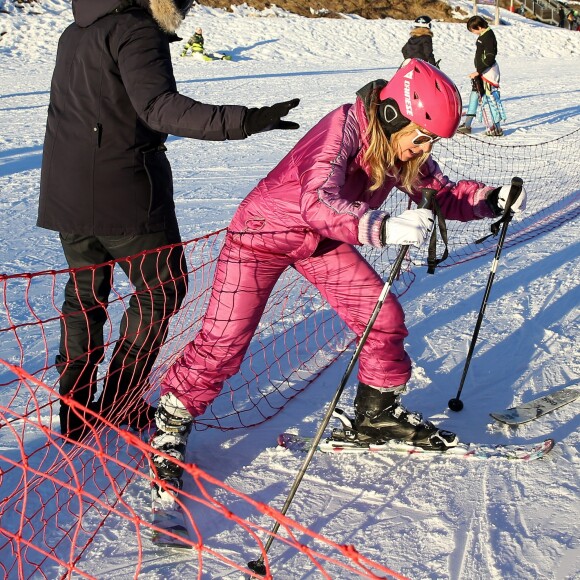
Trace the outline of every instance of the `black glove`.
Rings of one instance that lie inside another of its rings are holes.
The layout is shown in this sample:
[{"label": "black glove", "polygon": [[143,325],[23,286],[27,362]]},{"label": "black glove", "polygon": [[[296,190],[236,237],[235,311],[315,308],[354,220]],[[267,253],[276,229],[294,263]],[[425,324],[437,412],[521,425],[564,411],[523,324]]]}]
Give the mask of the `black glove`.
[{"label": "black glove", "polygon": [[472,89],[472,91],[477,92],[480,96],[484,96],[485,92],[483,82],[480,75],[471,79]]},{"label": "black glove", "polygon": [[486,197],[486,202],[488,206],[491,210],[495,216],[499,216],[503,213],[501,208],[499,206],[498,202],[498,198],[500,187],[498,187],[488,193]]},{"label": "black glove", "polygon": [[292,99],[292,100],[276,104],[270,107],[254,108],[247,109],[243,124],[243,129],[247,136],[266,131],[277,129],[286,130],[299,128],[299,124],[280,119],[288,114],[290,110],[298,106],[300,99]]}]

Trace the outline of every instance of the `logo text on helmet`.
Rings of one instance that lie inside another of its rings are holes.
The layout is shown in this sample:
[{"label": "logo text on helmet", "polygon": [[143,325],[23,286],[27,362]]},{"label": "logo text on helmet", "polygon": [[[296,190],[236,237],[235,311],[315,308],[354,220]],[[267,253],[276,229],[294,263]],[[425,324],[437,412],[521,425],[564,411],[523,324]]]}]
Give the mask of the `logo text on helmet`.
[{"label": "logo text on helmet", "polygon": [[405,109],[407,115],[413,116],[413,111],[411,99],[411,84],[409,80],[404,80],[404,91]]},{"label": "logo text on helmet", "polygon": [[404,92],[405,108],[407,115],[413,116],[413,111],[410,92],[411,92],[411,88],[410,79],[413,79],[414,74],[414,70],[412,67],[404,76],[405,81],[404,82]]}]

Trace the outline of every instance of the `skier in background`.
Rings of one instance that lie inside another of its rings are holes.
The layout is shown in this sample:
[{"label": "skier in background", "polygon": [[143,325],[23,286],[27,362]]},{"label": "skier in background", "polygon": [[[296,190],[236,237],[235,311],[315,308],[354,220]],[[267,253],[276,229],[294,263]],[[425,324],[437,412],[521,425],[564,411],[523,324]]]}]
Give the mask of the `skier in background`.
[{"label": "skier in background", "polygon": [[439,61],[436,61],[433,52],[433,47],[431,25],[432,19],[428,16],[424,15],[417,18],[414,22],[414,26],[410,32],[410,37],[406,43],[402,48],[402,52],[404,59],[403,65],[407,63],[408,59],[415,58],[421,59],[435,66],[439,67]]},{"label": "skier in background", "polygon": [[[71,269],[62,310],[60,344],[55,366],[59,372],[61,434],[77,440],[86,435],[94,416],[76,410],[67,403],[69,397],[119,425],[127,422],[139,430],[151,423],[155,410],[140,397],[148,390],[148,375],[164,342],[170,317],[178,310],[185,295],[187,273],[174,206],[171,168],[165,152],[168,133],[200,140],[238,140],[263,131],[298,128],[298,124],[281,120],[298,103],[298,99],[261,108],[205,104],[178,93],[171,62],[170,43],[193,2],[189,0],[142,0],[120,4],[118,0],[72,0],[74,22],[61,34],[51,86],[41,174],[38,226],[58,231],[67,263]],[[107,307],[112,285],[114,261],[118,262],[136,290],[126,309],[99,399],[95,402],[98,366],[105,357],[103,330],[108,317]]]},{"label": "skier in background", "polygon": [[186,43],[181,53],[182,57],[186,56],[190,49],[193,55],[197,53],[204,54],[204,41],[202,28],[199,27],[195,29],[194,34]]},{"label": "skier in background", "polygon": [[[501,215],[510,187],[494,187],[475,181],[450,182],[430,154],[436,140],[453,137],[461,117],[461,98],[455,84],[436,67],[415,58],[398,70],[390,81],[377,80],[359,89],[355,103],[342,105],[322,118],[245,198],[231,221],[216,268],[212,291],[200,331],[163,378],[152,446],[159,451],[149,458],[156,475],[180,490],[183,469],[171,459],[183,460],[194,418],[201,415],[220,392],[225,380],[237,373],[276,281],[291,266],[314,285],[360,339],[384,286],[382,278],[360,254],[356,246],[422,245],[434,221],[430,209],[410,209],[394,217],[379,209],[394,186],[407,193],[416,204],[421,200],[423,188],[432,188],[445,218],[468,221]],[[411,373],[411,361],[403,346],[407,333],[403,311],[394,293],[389,293],[360,354],[354,425],[361,441],[402,439],[427,449],[445,449],[458,445],[456,434],[440,429],[400,403]],[[511,208],[516,212],[525,208],[524,190]]]},{"label": "skier in background", "polygon": [[559,20],[559,27],[564,28],[565,26],[566,14],[562,5],[560,8],[558,12]]},{"label": "skier in background", "polygon": [[476,115],[478,106],[481,106],[481,115],[486,126],[485,136],[503,136],[503,131],[500,125],[506,118],[500,94],[500,70],[496,59],[497,53],[497,41],[495,35],[483,17],[477,15],[471,17],[467,22],[467,30],[478,36],[476,43],[476,51],[474,62],[476,70],[469,75],[472,82],[472,87],[465,122],[459,127],[458,132],[467,134],[471,133],[471,126]]},{"label": "skier in background", "polygon": [[187,41],[180,55],[182,57],[186,57],[190,49],[191,51],[191,56],[207,61],[220,60],[231,60],[231,56],[226,54],[218,53],[209,53],[204,50],[204,39],[202,30],[199,26],[195,31],[194,35]]}]

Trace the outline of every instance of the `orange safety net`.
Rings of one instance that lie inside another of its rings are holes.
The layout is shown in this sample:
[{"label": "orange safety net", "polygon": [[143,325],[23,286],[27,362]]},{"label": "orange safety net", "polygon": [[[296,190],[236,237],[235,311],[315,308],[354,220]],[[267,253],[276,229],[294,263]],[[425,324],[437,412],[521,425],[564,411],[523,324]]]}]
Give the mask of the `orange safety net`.
[{"label": "orange safety net", "polygon": [[[96,411],[58,394],[59,369],[54,361],[62,323],[67,317],[60,305],[64,285],[81,274],[80,269],[0,275],[0,339],[2,346],[0,377],[0,572],[6,578],[98,577],[86,555],[109,517],[129,531],[134,544],[128,547],[127,577],[138,577],[147,566],[144,557],[152,529],[147,511],[150,476],[146,460],[151,447],[133,432],[120,425],[143,400],[155,403],[161,378],[198,331],[208,301],[216,260],[224,239],[224,229],[182,244],[189,287],[179,310],[170,305],[160,316],[170,326],[149,376],[134,376],[134,388],[116,402],[116,409],[102,418]],[[299,395],[352,344],[353,336],[315,290],[289,268],[274,289],[240,372],[231,378],[206,413],[195,421],[195,430],[238,430],[258,426],[277,414]],[[454,180],[470,177],[494,185],[508,185],[512,176],[521,176],[529,193],[527,213],[511,222],[505,247],[522,243],[579,216],[580,177],[574,166],[579,130],[552,143],[513,147],[465,136],[437,144],[435,154],[444,172]],[[352,546],[339,545],[230,487],[194,465],[185,464],[186,477],[194,481],[193,491],[184,490],[179,497],[188,515],[193,558],[198,558],[200,574],[207,559],[221,562],[223,569],[246,571],[244,557],[206,542],[197,520],[198,509],[208,510],[234,524],[255,548],[255,556],[263,554],[270,577],[270,559],[263,549],[272,522],[282,524],[276,539],[304,556],[325,577],[402,578],[399,574],[365,556]],[[146,256],[126,258],[127,264],[109,263],[113,290],[107,304],[96,304],[103,314],[103,344],[96,347],[96,373],[92,378],[97,395],[107,377],[107,368],[119,344],[119,328],[131,299],[144,305],[153,287],[138,295],[118,267],[139,268]],[[490,220],[464,223],[448,222],[450,258],[441,266],[449,267],[495,250],[495,237],[475,245],[475,240],[489,233]],[[59,431],[58,413],[63,399],[86,424],[90,435],[79,443],[68,440]],[[401,297],[412,284],[418,267],[425,265],[425,250],[410,253],[393,290]],[[363,249],[368,261],[385,277],[399,248],[390,246],[383,251]],[[383,208],[395,215],[407,208],[407,198],[395,190]],[[141,331],[153,336],[160,328],[144,319]],[[168,253],[166,248],[153,251],[161,265]],[[149,356],[145,348],[136,358]]]}]

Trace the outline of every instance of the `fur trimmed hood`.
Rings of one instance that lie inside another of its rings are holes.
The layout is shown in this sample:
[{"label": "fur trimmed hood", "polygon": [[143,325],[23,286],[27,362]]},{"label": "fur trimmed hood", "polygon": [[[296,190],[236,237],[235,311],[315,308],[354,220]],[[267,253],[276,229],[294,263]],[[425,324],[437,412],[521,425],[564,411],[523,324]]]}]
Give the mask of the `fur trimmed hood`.
[{"label": "fur trimmed hood", "polygon": [[[130,3],[123,0],[72,0],[72,6],[74,18],[77,25],[84,28],[89,26],[99,19],[125,4],[129,5]],[[173,0],[133,0],[134,5],[142,7],[150,13],[163,31],[173,35],[184,19]]]},{"label": "fur trimmed hood", "polygon": [[161,28],[166,32],[171,34],[175,32],[182,22],[183,18],[174,1],[172,0],[149,0],[150,8],[152,15]]},{"label": "fur trimmed hood", "polygon": [[431,30],[427,28],[419,27],[417,27],[410,30],[410,36],[414,37],[427,36],[433,37],[433,34]]}]

